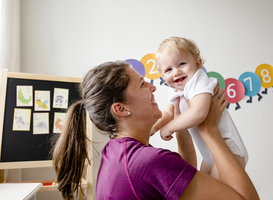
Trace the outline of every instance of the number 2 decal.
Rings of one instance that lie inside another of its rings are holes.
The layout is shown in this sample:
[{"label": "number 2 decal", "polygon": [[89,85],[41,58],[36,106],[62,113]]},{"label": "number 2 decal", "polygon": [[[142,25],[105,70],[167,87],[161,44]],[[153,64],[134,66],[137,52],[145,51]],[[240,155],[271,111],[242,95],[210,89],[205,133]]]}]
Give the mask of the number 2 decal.
[{"label": "number 2 decal", "polygon": [[148,73],[146,73],[145,77],[152,80],[157,79],[161,77],[157,72],[156,68],[155,67],[155,54],[154,53],[150,54],[146,54],[141,60],[141,64],[142,62],[146,71],[146,72],[150,72]]},{"label": "number 2 decal", "polygon": [[151,59],[147,61],[147,63],[148,65],[151,61],[153,64],[153,66],[150,71],[149,74],[153,74],[157,73],[157,70],[155,68],[155,60]]}]

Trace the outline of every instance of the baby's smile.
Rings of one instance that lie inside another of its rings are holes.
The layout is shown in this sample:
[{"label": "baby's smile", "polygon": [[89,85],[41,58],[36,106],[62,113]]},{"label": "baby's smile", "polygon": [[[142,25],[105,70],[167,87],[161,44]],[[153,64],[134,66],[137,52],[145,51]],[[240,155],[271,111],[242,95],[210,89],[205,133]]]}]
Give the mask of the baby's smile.
[{"label": "baby's smile", "polygon": [[181,77],[173,81],[176,83],[181,83],[185,80],[186,76],[182,77]]}]

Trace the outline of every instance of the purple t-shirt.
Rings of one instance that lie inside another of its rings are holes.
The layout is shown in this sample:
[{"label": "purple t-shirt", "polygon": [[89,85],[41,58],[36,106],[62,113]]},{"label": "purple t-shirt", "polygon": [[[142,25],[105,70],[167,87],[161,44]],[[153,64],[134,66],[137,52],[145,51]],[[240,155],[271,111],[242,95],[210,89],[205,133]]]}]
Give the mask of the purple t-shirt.
[{"label": "purple t-shirt", "polygon": [[96,196],[97,200],[106,200],[111,199],[116,200],[121,200],[148,199],[146,200],[160,199],[177,200],[181,195],[194,176],[197,170],[181,158],[179,154],[171,151],[144,145],[135,139],[126,137],[128,138],[116,139],[112,139],[107,143],[102,152],[101,163],[98,175],[97,181]]}]

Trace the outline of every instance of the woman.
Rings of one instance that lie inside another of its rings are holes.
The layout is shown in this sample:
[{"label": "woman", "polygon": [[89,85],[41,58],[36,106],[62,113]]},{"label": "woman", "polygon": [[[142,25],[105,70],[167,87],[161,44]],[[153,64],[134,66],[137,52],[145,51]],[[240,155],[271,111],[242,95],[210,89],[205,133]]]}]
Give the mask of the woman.
[{"label": "woman", "polygon": [[84,109],[88,112],[93,123],[112,138],[106,145],[102,152],[101,164],[98,176],[96,194],[97,200],[104,199],[210,199],[260,199],[249,177],[237,161],[223,140],[217,128],[221,113],[227,104],[223,90],[219,89],[220,99],[216,94],[212,99],[212,104],[207,119],[197,127],[200,133],[210,150],[219,169],[220,181],[196,170],[196,157],[191,138],[187,132],[177,135],[179,154],[166,150],[153,147],[149,145],[149,140],[151,128],[162,115],[155,101],[153,93],[157,88],[146,81],[133,69],[126,63],[118,61],[105,63],[89,71],[85,77],[81,86],[82,100],[69,107],[65,129],[56,145],[53,156],[59,189],[65,199],[73,199],[73,194],[77,191],[85,160],[89,158],[86,151],[88,140],[86,136],[84,120]]}]

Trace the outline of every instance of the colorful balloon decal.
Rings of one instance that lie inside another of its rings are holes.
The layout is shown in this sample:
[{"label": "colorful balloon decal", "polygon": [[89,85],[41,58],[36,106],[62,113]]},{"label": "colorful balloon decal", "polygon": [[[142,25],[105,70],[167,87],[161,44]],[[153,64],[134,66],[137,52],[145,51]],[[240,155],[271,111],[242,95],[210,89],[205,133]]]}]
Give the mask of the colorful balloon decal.
[{"label": "colorful balloon decal", "polygon": [[212,78],[217,78],[218,83],[219,81],[219,85],[224,91],[225,87],[225,81],[223,77],[218,73],[213,71],[209,72],[207,74],[209,78],[214,77]]},{"label": "colorful balloon decal", "polygon": [[247,100],[247,103],[252,103],[252,96],[258,95],[258,100],[259,102],[262,98],[262,97],[259,93],[259,92],[261,88],[261,81],[258,75],[252,72],[246,72],[242,74],[241,74],[239,78],[239,81],[242,82],[245,88],[245,95],[248,96],[249,96],[249,100]]},{"label": "colorful balloon decal", "polygon": [[149,79],[153,80],[157,79],[161,77],[157,72],[155,65],[155,54],[153,53],[149,54],[146,54],[140,61],[144,66],[146,71],[146,75],[145,77]]},{"label": "colorful balloon decal", "polygon": [[128,62],[141,76],[142,74],[142,77],[145,77],[145,68],[143,64],[141,64],[143,63],[135,59],[128,59],[124,62]]},{"label": "colorful balloon decal", "polygon": [[[268,64],[261,64],[256,68],[255,73],[251,72],[245,72],[241,74],[238,80],[233,78],[224,79],[219,73],[212,71],[208,73],[204,66],[203,69],[208,75],[208,77],[212,77],[217,78],[221,88],[224,89],[227,95],[226,99],[229,103],[228,108],[231,103],[236,104],[235,110],[239,110],[240,106],[238,102],[242,100],[244,96],[248,96],[250,100],[247,100],[247,103],[252,103],[252,97],[257,96],[259,102],[263,97],[259,93],[262,87],[266,89],[260,93],[267,94],[267,89],[273,86],[273,67]],[[147,54],[139,61],[132,59],[125,60],[130,63],[132,67],[144,77],[150,79],[152,84],[155,79],[160,79],[160,85],[167,85],[165,81],[157,72],[155,65],[155,53]]]},{"label": "colorful balloon decal", "polygon": [[[226,99],[229,103],[236,103],[237,107],[236,105],[235,111],[236,110],[240,108],[240,106],[238,102],[244,97],[245,91],[244,85],[238,80],[233,78],[229,78],[225,80],[226,87],[224,92],[225,92],[227,96],[226,95]],[[229,105],[228,106],[229,108]]]},{"label": "colorful balloon decal", "polygon": [[207,71],[205,67],[203,65],[202,68],[207,74]]},{"label": "colorful balloon decal", "polygon": [[265,90],[261,93],[266,94],[267,94],[267,88],[273,87],[273,67],[271,65],[267,64],[262,64],[260,65],[256,68],[255,73],[260,77],[261,81],[261,86],[265,88]]}]

